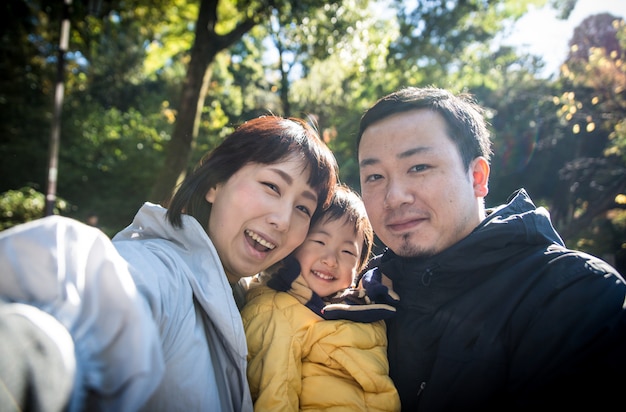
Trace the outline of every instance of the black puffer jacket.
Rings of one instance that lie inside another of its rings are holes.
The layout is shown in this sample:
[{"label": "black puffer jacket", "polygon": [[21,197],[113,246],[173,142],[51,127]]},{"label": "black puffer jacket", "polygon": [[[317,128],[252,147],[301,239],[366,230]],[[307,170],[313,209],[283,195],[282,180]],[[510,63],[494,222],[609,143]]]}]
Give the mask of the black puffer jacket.
[{"label": "black puffer jacket", "polygon": [[392,279],[400,300],[397,316],[388,322],[390,372],[400,393],[403,411],[459,411],[568,410],[578,409],[587,402],[596,410],[611,410],[608,406],[623,408],[623,394],[626,389],[626,286],[622,277],[609,265],[589,255],[566,249],[552,226],[546,209],[535,207],[524,190],[519,190],[510,203],[490,211],[488,218],[467,237],[442,253],[427,259],[400,258],[388,250],[377,260],[383,273]]}]

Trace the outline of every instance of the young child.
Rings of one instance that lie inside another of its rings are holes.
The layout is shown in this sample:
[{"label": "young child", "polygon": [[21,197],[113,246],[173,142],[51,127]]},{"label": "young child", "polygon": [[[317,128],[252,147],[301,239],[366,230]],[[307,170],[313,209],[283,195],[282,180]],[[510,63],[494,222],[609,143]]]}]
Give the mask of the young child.
[{"label": "young child", "polygon": [[[368,278],[367,287],[352,287],[359,272],[367,263],[373,243],[373,232],[360,197],[345,185],[338,185],[330,206],[316,217],[304,242],[283,262],[283,266],[273,275],[263,274],[250,286],[242,315],[248,346],[248,379],[256,411],[336,410],[373,411],[399,411],[400,407],[398,394],[388,374],[386,351],[387,340],[384,319],[394,314],[394,307],[383,302],[392,303],[394,292],[383,285],[380,279]],[[374,301],[366,293],[374,289],[386,291],[380,299]],[[369,276],[378,272],[367,272]]]}]

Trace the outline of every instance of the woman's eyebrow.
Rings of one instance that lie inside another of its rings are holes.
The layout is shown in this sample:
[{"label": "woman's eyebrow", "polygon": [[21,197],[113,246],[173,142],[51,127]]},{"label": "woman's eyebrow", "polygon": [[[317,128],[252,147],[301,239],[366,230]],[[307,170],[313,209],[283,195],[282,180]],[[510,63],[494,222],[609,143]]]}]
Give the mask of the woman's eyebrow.
[{"label": "woman's eyebrow", "polygon": [[[271,172],[272,171],[281,177],[289,186],[293,185],[294,181],[293,177],[289,174],[282,170],[277,168],[270,168]],[[317,202],[317,195],[314,191],[310,190],[305,190],[302,194],[302,196],[311,200],[315,202]]]}]

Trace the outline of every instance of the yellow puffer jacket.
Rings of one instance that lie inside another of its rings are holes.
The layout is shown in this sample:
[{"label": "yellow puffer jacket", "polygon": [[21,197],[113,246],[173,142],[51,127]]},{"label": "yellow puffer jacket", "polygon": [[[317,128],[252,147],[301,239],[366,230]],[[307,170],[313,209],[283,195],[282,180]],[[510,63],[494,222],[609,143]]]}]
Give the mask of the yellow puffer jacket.
[{"label": "yellow puffer jacket", "polygon": [[255,411],[325,411],[329,412],[346,411],[400,411],[400,404],[398,394],[389,375],[386,353],[387,338],[384,321],[362,323],[345,320],[325,320],[313,312],[288,293],[276,291],[264,285],[253,288],[248,292],[246,306],[241,311],[248,344],[248,378]]}]

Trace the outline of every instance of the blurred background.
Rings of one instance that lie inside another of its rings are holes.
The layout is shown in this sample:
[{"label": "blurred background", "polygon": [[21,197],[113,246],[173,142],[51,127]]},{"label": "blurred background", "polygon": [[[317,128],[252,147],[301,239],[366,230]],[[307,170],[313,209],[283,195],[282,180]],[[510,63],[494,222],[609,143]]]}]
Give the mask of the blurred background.
[{"label": "blurred background", "polygon": [[0,230],[49,214],[63,214],[99,227],[110,236],[129,224],[143,201],[160,202],[167,198],[185,173],[240,122],[267,113],[308,118],[338,157],[341,180],[359,190],[354,138],[361,114],[378,98],[401,87],[432,85],[473,94],[488,110],[495,150],[487,207],[501,204],[515,190],[524,186],[537,204],[547,208],[567,245],[604,258],[626,274],[626,25],[626,0],[290,0],[5,0],[0,6]]}]

